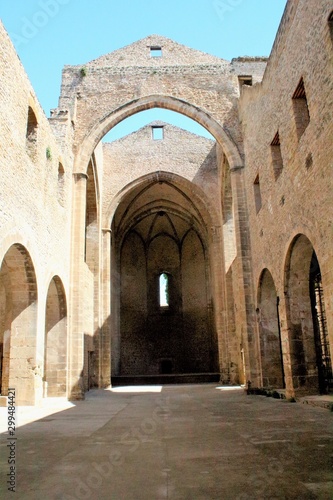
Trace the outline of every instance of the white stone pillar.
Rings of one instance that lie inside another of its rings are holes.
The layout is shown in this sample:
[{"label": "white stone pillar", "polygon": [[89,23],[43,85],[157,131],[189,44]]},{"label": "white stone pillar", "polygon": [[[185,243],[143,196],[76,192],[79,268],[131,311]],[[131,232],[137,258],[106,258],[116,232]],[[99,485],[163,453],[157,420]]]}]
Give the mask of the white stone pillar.
[{"label": "white stone pillar", "polygon": [[84,278],[86,265],[84,261],[85,249],[86,202],[86,188],[88,176],[83,173],[74,173],[73,194],[72,237],[71,268],[71,282],[69,312],[70,310],[69,346],[68,389],[68,396],[70,400],[84,399],[84,385],[83,380],[84,358],[84,304],[86,299],[85,294]]}]

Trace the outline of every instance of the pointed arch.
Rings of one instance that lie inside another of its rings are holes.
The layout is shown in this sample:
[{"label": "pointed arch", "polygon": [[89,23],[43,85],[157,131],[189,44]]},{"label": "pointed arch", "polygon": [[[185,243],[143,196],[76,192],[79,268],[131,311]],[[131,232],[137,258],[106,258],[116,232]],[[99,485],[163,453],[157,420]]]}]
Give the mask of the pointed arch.
[{"label": "pointed arch", "polygon": [[[325,291],[322,284],[320,264],[312,242],[303,234],[298,234],[293,239],[288,250],[285,267],[285,290],[287,309],[287,316],[290,347],[291,367],[294,390],[298,393],[310,393],[325,392],[332,388],[332,375],[331,350],[326,324],[324,295]],[[317,302],[319,297],[321,305]],[[323,316],[319,319],[319,313]]]},{"label": "pointed arch", "polygon": [[154,184],[159,183],[165,183],[170,185],[189,200],[193,207],[198,219],[205,228],[216,227],[220,225],[220,220],[215,208],[201,188],[183,177],[169,172],[158,171],[154,173],[145,175],[137,179],[124,187],[114,198],[107,209],[103,224],[104,227],[110,227],[116,210],[122,200],[126,198],[134,191],[139,188],[140,193],[149,188]]},{"label": "pointed arch", "polygon": [[101,118],[98,118],[95,123],[88,132],[78,148],[75,160],[75,171],[79,173],[86,173],[90,157],[98,144],[105,135],[116,125],[130,116],[145,110],[155,108],[162,108],[177,112],[186,116],[192,119],[207,129],[221,146],[227,158],[231,169],[243,166],[243,161],[236,145],[225,129],[213,118],[204,110],[184,100],[168,95],[149,95],[132,100],[113,110]]},{"label": "pointed arch", "polygon": [[[186,179],[168,172],[156,172],[139,178],[124,188],[109,208],[108,219],[112,219],[112,254],[116,256],[113,266],[114,274],[111,279],[111,296],[113,311],[119,311],[119,319],[114,318],[111,347],[114,361],[112,376],[134,375],[138,376],[189,373],[210,373],[218,370],[217,327],[213,313],[209,305],[212,301],[212,283],[216,275],[209,255],[216,241],[212,228],[218,220],[214,207],[210,212],[210,203],[200,188]],[[168,277],[168,301],[161,297],[161,278],[165,273]],[[119,274],[121,285],[120,300],[116,287]]]}]

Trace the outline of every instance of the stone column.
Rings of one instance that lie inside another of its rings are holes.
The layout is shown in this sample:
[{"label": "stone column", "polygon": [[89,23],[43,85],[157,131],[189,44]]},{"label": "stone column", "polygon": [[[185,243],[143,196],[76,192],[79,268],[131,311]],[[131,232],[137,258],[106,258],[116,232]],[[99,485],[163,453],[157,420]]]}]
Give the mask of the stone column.
[{"label": "stone column", "polygon": [[250,380],[252,387],[260,386],[261,380],[260,374],[259,359],[260,352],[259,347],[258,331],[256,323],[254,299],[254,292],[251,259],[251,252],[247,205],[245,192],[243,167],[235,167],[231,169],[231,182],[234,206],[235,226],[236,235],[237,257],[238,262],[237,269],[237,290],[235,290],[235,304],[236,328],[238,335],[241,340],[244,355],[246,383]]},{"label": "stone column", "polygon": [[281,337],[281,341],[283,364],[284,376],[285,380],[286,398],[295,397],[295,390],[293,381],[292,368],[291,350],[290,333],[290,329],[288,326],[287,299],[286,294],[281,290],[279,305],[279,314]]},{"label": "stone column", "polygon": [[111,241],[111,253],[110,257],[111,267],[110,277],[111,281],[111,311],[110,326],[111,348],[111,377],[115,375],[120,375],[120,310],[121,306],[120,301],[121,281],[120,276],[120,253],[119,242],[117,243],[114,237]]},{"label": "stone column", "polygon": [[84,358],[84,306],[86,298],[85,295],[85,275],[86,265],[84,261],[85,249],[86,202],[86,188],[88,176],[83,173],[74,173],[73,194],[72,237],[71,268],[70,309],[69,348],[68,387],[68,396],[70,400],[84,399],[84,384],[83,380]]},{"label": "stone column", "polygon": [[226,314],[226,309],[225,292],[226,288],[225,283],[225,271],[224,256],[221,226],[213,226],[211,229],[211,249],[210,254],[212,278],[212,293],[214,306],[213,311],[218,342],[218,350],[220,377],[220,382],[225,384],[229,382],[229,360],[228,337]]},{"label": "stone column", "polygon": [[102,228],[102,258],[101,281],[101,302],[100,307],[102,323],[101,323],[99,347],[99,387],[108,387],[111,383],[111,235],[112,233],[110,228]]}]

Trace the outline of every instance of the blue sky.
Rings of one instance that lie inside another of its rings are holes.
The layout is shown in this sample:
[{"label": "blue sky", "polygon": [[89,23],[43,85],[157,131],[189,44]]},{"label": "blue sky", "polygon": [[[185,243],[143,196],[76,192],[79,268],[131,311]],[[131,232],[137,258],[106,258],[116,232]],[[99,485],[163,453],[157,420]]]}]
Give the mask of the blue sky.
[{"label": "blue sky", "polygon": [[[0,16],[15,45],[16,49],[47,116],[52,108],[57,107],[60,90],[62,68],[66,64],[74,65],[83,64],[102,55],[113,51],[154,33],[163,35],[187,46],[228,60],[240,56],[269,56],[283,11],[287,0],[163,0],[60,0],[0,0]],[[188,129],[196,133],[206,134],[200,126],[186,118],[166,110],[159,109],[140,113],[126,120],[113,129],[107,138],[117,138],[155,119],[160,119]]]}]

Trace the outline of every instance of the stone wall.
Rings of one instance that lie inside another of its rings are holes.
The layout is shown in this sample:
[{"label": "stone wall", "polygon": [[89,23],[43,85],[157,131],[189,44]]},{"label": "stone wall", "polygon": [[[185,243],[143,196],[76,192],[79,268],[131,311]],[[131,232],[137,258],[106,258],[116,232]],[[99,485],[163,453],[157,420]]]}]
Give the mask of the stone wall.
[{"label": "stone wall", "polygon": [[[238,121],[237,100],[239,93],[238,74],[245,72],[254,76],[254,81],[258,81],[264,70],[266,64],[264,60],[248,59],[231,63],[183,46],[163,37],[153,36],[142,40],[122,49],[81,66],[65,66],[63,74],[59,108],[69,110],[75,122],[79,124],[75,132],[75,145],[80,155],[82,149],[89,148],[91,153],[98,142],[116,122],[115,111],[124,110],[126,106],[148,96],[155,96],[152,103],[143,107],[165,107],[162,97],[169,96],[179,101],[177,105],[181,107],[183,103],[190,103],[194,108],[190,117],[200,121],[200,109],[207,113],[211,118],[218,121],[240,150],[242,140]],[[150,45],[162,47],[162,57],[150,57]]]},{"label": "stone wall", "polygon": [[[291,262],[296,237],[301,234],[308,237],[310,252],[303,246],[303,270],[298,266],[297,283],[299,288],[303,275],[309,291],[309,276],[312,250],[317,254],[323,281],[327,318],[331,347],[333,343],[332,332],[333,323],[332,294],[333,281],[332,266],[333,258],[331,209],[332,199],[333,108],[332,103],[332,45],[331,30],[328,19],[333,7],[332,2],[327,0],[321,2],[300,0],[288,3],[262,83],[250,88],[244,88],[240,100],[240,115],[244,137],[246,186],[251,234],[252,260],[254,279],[258,294],[261,272],[267,268],[271,274],[280,300],[280,312],[284,360],[289,369],[286,374],[286,383],[290,389],[295,385],[299,389],[296,375],[292,373],[293,329],[296,324],[303,324],[301,337],[306,341],[305,328],[312,330],[312,319],[307,317],[309,292],[297,300],[293,298],[291,283],[296,269]],[[299,134],[299,100],[293,99],[295,91],[303,78],[309,117],[309,124]],[[304,300],[304,305],[297,303],[298,319],[293,318],[293,302]]]},{"label": "stone wall", "polygon": [[[2,301],[2,309],[5,317],[0,334],[0,343],[4,344],[5,368],[9,379],[5,377],[3,390],[9,384],[15,384],[20,403],[33,404],[42,397],[42,379],[46,377],[44,366],[45,333],[49,331],[45,321],[46,302],[49,286],[53,277],[57,276],[64,286],[66,301],[68,301],[70,269],[71,190],[71,163],[58,145],[42,109],[4,28],[0,26],[1,49],[0,68],[1,73],[0,90],[0,106],[1,122],[0,145],[2,153],[0,161],[1,177],[0,221],[1,231],[0,249]],[[10,376],[18,362],[22,375]],[[57,307],[58,296],[53,307]],[[30,297],[26,294],[30,288]]]}]

